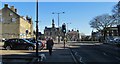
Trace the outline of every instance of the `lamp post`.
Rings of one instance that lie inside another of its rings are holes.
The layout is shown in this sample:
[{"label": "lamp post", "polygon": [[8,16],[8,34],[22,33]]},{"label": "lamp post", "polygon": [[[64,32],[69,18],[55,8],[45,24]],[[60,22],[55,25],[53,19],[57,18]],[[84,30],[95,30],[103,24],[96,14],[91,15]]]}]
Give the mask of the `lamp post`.
[{"label": "lamp post", "polygon": [[36,56],[38,59],[38,0],[36,0],[36,42],[37,40],[36,45]]},{"label": "lamp post", "polygon": [[69,31],[69,27],[68,29],[69,25],[70,24],[72,23],[70,22],[71,23],[66,23],[67,25],[67,33]]},{"label": "lamp post", "polygon": [[60,32],[59,21],[59,16],[60,14],[64,14],[66,12],[60,12],[56,13],[54,12],[51,14],[57,14],[58,16],[58,43],[60,43]]}]

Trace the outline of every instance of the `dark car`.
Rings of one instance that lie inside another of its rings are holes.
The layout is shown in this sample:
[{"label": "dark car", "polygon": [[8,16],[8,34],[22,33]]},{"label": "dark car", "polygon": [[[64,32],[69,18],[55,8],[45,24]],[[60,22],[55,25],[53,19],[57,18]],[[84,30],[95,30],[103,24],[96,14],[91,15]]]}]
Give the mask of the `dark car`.
[{"label": "dark car", "polygon": [[25,39],[19,39],[15,38],[17,39],[9,39],[4,42],[4,46],[3,47],[8,50],[13,49],[23,49],[34,50],[35,48],[35,44],[34,44],[29,41]]},{"label": "dark car", "polygon": [[[39,43],[38,48],[39,50],[40,48],[40,50],[44,48],[45,47],[45,43],[44,43],[39,40],[38,41],[38,45]],[[30,38],[29,39],[25,39],[35,44],[36,46],[36,41],[34,39]]]},{"label": "dark car", "polygon": [[116,38],[115,40],[115,44],[120,47],[120,38]]}]

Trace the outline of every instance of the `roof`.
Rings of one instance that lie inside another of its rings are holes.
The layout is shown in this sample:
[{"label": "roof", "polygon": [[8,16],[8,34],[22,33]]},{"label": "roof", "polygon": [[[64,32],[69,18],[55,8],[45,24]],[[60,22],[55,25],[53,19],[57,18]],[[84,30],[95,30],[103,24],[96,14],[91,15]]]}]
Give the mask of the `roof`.
[{"label": "roof", "polygon": [[45,28],[45,30],[51,30],[53,28]]},{"label": "roof", "polygon": [[115,30],[119,29],[116,27],[108,27],[107,29]]},{"label": "roof", "polygon": [[68,32],[68,34],[79,34],[79,32],[75,31],[72,31]]},{"label": "roof", "polygon": [[5,8],[9,9],[9,10],[15,14],[20,17],[20,15],[15,12],[8,7],[4,7],[2,10]]},{"label": "roof", "polygon": [[19,17],[29,22],[28,23],[30,22],[27,20],[26,19],[15,12],[8,7],[4,7],[2,10],[5,8],[6,8],[12,12]]},{"label": "roof", "polygon": [[[45,30],[52,30],[53,28],[51,27],[46,27]],[[55,28],[56,29],[58,30],[58,28]]]}]

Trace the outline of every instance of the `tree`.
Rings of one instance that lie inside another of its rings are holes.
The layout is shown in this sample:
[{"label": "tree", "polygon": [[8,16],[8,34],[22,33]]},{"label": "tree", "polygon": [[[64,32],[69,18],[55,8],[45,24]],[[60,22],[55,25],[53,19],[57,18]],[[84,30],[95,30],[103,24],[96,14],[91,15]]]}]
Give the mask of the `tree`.
[{"label": "tree", "polygon": [[116,18],[114,18],[117,22],[118,20],[118,26],[120,23],[120,0],[114,7],[112,10],[113,14],[113,16]]},{"label": "tree", "polygon": [[114,25],[116,25],[116,23],[114,19],[114,16],[112,16],[108,14],[105,14],[97,16],[90,21],[90,25],[91,27],[96,29],[99,30],[103,30],[105,28],[110,27]]},{"label": "tree", "polygon": [[106,14],[101,15],[97,16],[90,21],[90,26],[95,29],[99,31],[103,30],[104,34],[103,35],[105,40],[106,32],[106,28],[109,27],[110,27],[117,24],[114,18],[116,18],[112,15]]}]

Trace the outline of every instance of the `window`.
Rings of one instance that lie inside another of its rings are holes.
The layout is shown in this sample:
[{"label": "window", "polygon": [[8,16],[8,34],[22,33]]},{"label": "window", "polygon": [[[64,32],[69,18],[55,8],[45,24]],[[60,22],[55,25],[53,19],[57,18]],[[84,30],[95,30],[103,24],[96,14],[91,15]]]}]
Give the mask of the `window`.
[{"label": "window", "polygon": [[12,22],[15,22],[16,20],[16,18],[12,18]]},{"label": "window", "polygon": [[3,22],[5,20],[2,18],[0,18],[0,22]]},{"label": "window", "polygon": [[18,43],[24,43],[25,41],[21,39],[20,38]]},{"label": "window", "polygon": [[10,13],[10,16],[13,16],[13,13]]},{"label": "window", "polygon": [[10,42],[17,43],[17,39],[13,39],[11,40],[10,41]]}]

